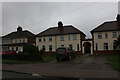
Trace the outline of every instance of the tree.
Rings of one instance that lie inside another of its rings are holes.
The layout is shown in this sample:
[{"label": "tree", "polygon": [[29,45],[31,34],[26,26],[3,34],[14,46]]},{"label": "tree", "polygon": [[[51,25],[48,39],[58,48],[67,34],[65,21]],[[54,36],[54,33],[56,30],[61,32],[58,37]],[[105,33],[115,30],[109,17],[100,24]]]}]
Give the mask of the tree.
[{"label": "tree", "polygon": [[39,55],[39,52],[38,47],[37,47],[33,45],[25,45],[23,48],[23,53],[29,55]]},{"label": "tree", "polygon": [[114,45],[115,49],[120,49],[120,36],[117,38],[118,39],[114,41]]}]

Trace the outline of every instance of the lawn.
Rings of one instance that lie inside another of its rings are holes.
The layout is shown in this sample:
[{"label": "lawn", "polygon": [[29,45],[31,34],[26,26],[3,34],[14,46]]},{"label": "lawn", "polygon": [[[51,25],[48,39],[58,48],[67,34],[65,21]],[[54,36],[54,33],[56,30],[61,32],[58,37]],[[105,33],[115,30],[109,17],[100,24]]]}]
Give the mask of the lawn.
[{"label": "lawn", "polygon": [[109,62],[107,63],[110,64],[113,68],[115,70],[120,71],[120,61],[119,63],[120,59],[120,55],[107,55],[106,58],[107,58]]},{"label": "lawn", "polygon": [[102,55],[99,54],[95,55],[91,55],[89,56],[100,57],[106,57],[106,58],[108,61],[109,62],[105,64],[110,64],[114,70],[120,71],[120,55],[116,54],[111,54],[107,55],[109,54],[104,55],[106,54]]}]

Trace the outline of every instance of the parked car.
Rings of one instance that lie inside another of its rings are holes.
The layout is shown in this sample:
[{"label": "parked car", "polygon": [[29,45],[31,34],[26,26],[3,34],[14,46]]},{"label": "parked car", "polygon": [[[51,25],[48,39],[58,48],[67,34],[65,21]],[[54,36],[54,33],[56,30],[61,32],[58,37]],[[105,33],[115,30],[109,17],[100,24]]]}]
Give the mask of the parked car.
[{"label": "parked car", "polygon": [[57,61],[67,60],[71,60],[71,59],[75,58],[75,51],[68,47],[61,47],[57,49],[56,52],[56,57]]},{"label": "parked car", "polygon": [[7,50],[5,51],[0,52],[0,54],[17,54],[16,51]]}]

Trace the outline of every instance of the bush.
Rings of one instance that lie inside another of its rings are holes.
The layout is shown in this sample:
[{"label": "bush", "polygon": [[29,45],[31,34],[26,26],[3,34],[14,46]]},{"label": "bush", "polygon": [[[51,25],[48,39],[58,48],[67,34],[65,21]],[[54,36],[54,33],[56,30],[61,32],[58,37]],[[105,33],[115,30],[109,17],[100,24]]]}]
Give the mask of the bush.
[{"label": "bush", "polygon": [[39,55],[40,54],[38,49],[39,48],[33,45],[25,45],[23,48],[23,53],[26,55]]}]

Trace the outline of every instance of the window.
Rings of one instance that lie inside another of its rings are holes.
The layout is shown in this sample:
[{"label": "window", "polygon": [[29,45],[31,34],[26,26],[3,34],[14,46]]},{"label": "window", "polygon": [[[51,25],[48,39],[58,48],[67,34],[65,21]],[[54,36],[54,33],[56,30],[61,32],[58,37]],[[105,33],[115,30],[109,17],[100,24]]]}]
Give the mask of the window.
[{"label": "window", "polygon": [[64,47],[64,45],[61,45],[61,47]]},{"label": "window", "polygon": [[76,40],[77,38],[75,33],[73,36],[73,40]]},{"label": "window", "polygon": [[21,44],[21,39],[20,42]]},{"label": "window", "polygon": [[104,43],[104,50],[108,50],[108,43]]},{"label": "window", "polygon": [[16,51],[18,51],[18,47],[16,47]]},{"label": "window", "polygon": [[105,38],[108,38],[108,34],[106,32],[105,34]]},{"label": "window", "polygon": [[113,32],[113,38],[117,38],[117,32]]},{"label": "window", "polygon": [[40,38],[39,41],[40,42],[43,40]]},{"label": "window", "polygon": [[68,35],[68,40],[72,40],[70,38],[70,35]]},{"label": "window", "polygon": [[115,44],[113,42],[113,50],[117,49],[116,48]]},{"label": "window", "polygon": [[72,50],[72,45],[70,45],[69,46]]},{"label": "window", "polygon": [[26,40],[23,40],[23,44],[25,41]]},{"label": "window", "polygon": [[102,33],[98,33],[98,39],[101,39],[102,37]]},{"label": "window", "polygon": [[49,51],[52,51],[52,45],[49,45]]},{"label": "window", "polygon": [[60,36],[60,41],[64,41],[64,36]]},{"label": "window", "polygon": [[77,51],[79,51],[79,44],[77,44]]},{"label": "window", "polygon": [[14,51],[14,47],[12,47],[13,52]]},{"label": "window", "polygon": [[42,48],[45,52],[45,46],[43,44]]},{"label": "window", "polygon": [[17,40],[14,42],[17,43]]},{"label": "window", "polygon": [[98,50],[98,46],[97,42],[95,46],[96,50]]},{"label": "window", "polygon": [[49,37],[49,41],[52,41],[52,37]]},{"label": "window", "polygon": [[43,40],[45,43],[45,38]]}]

